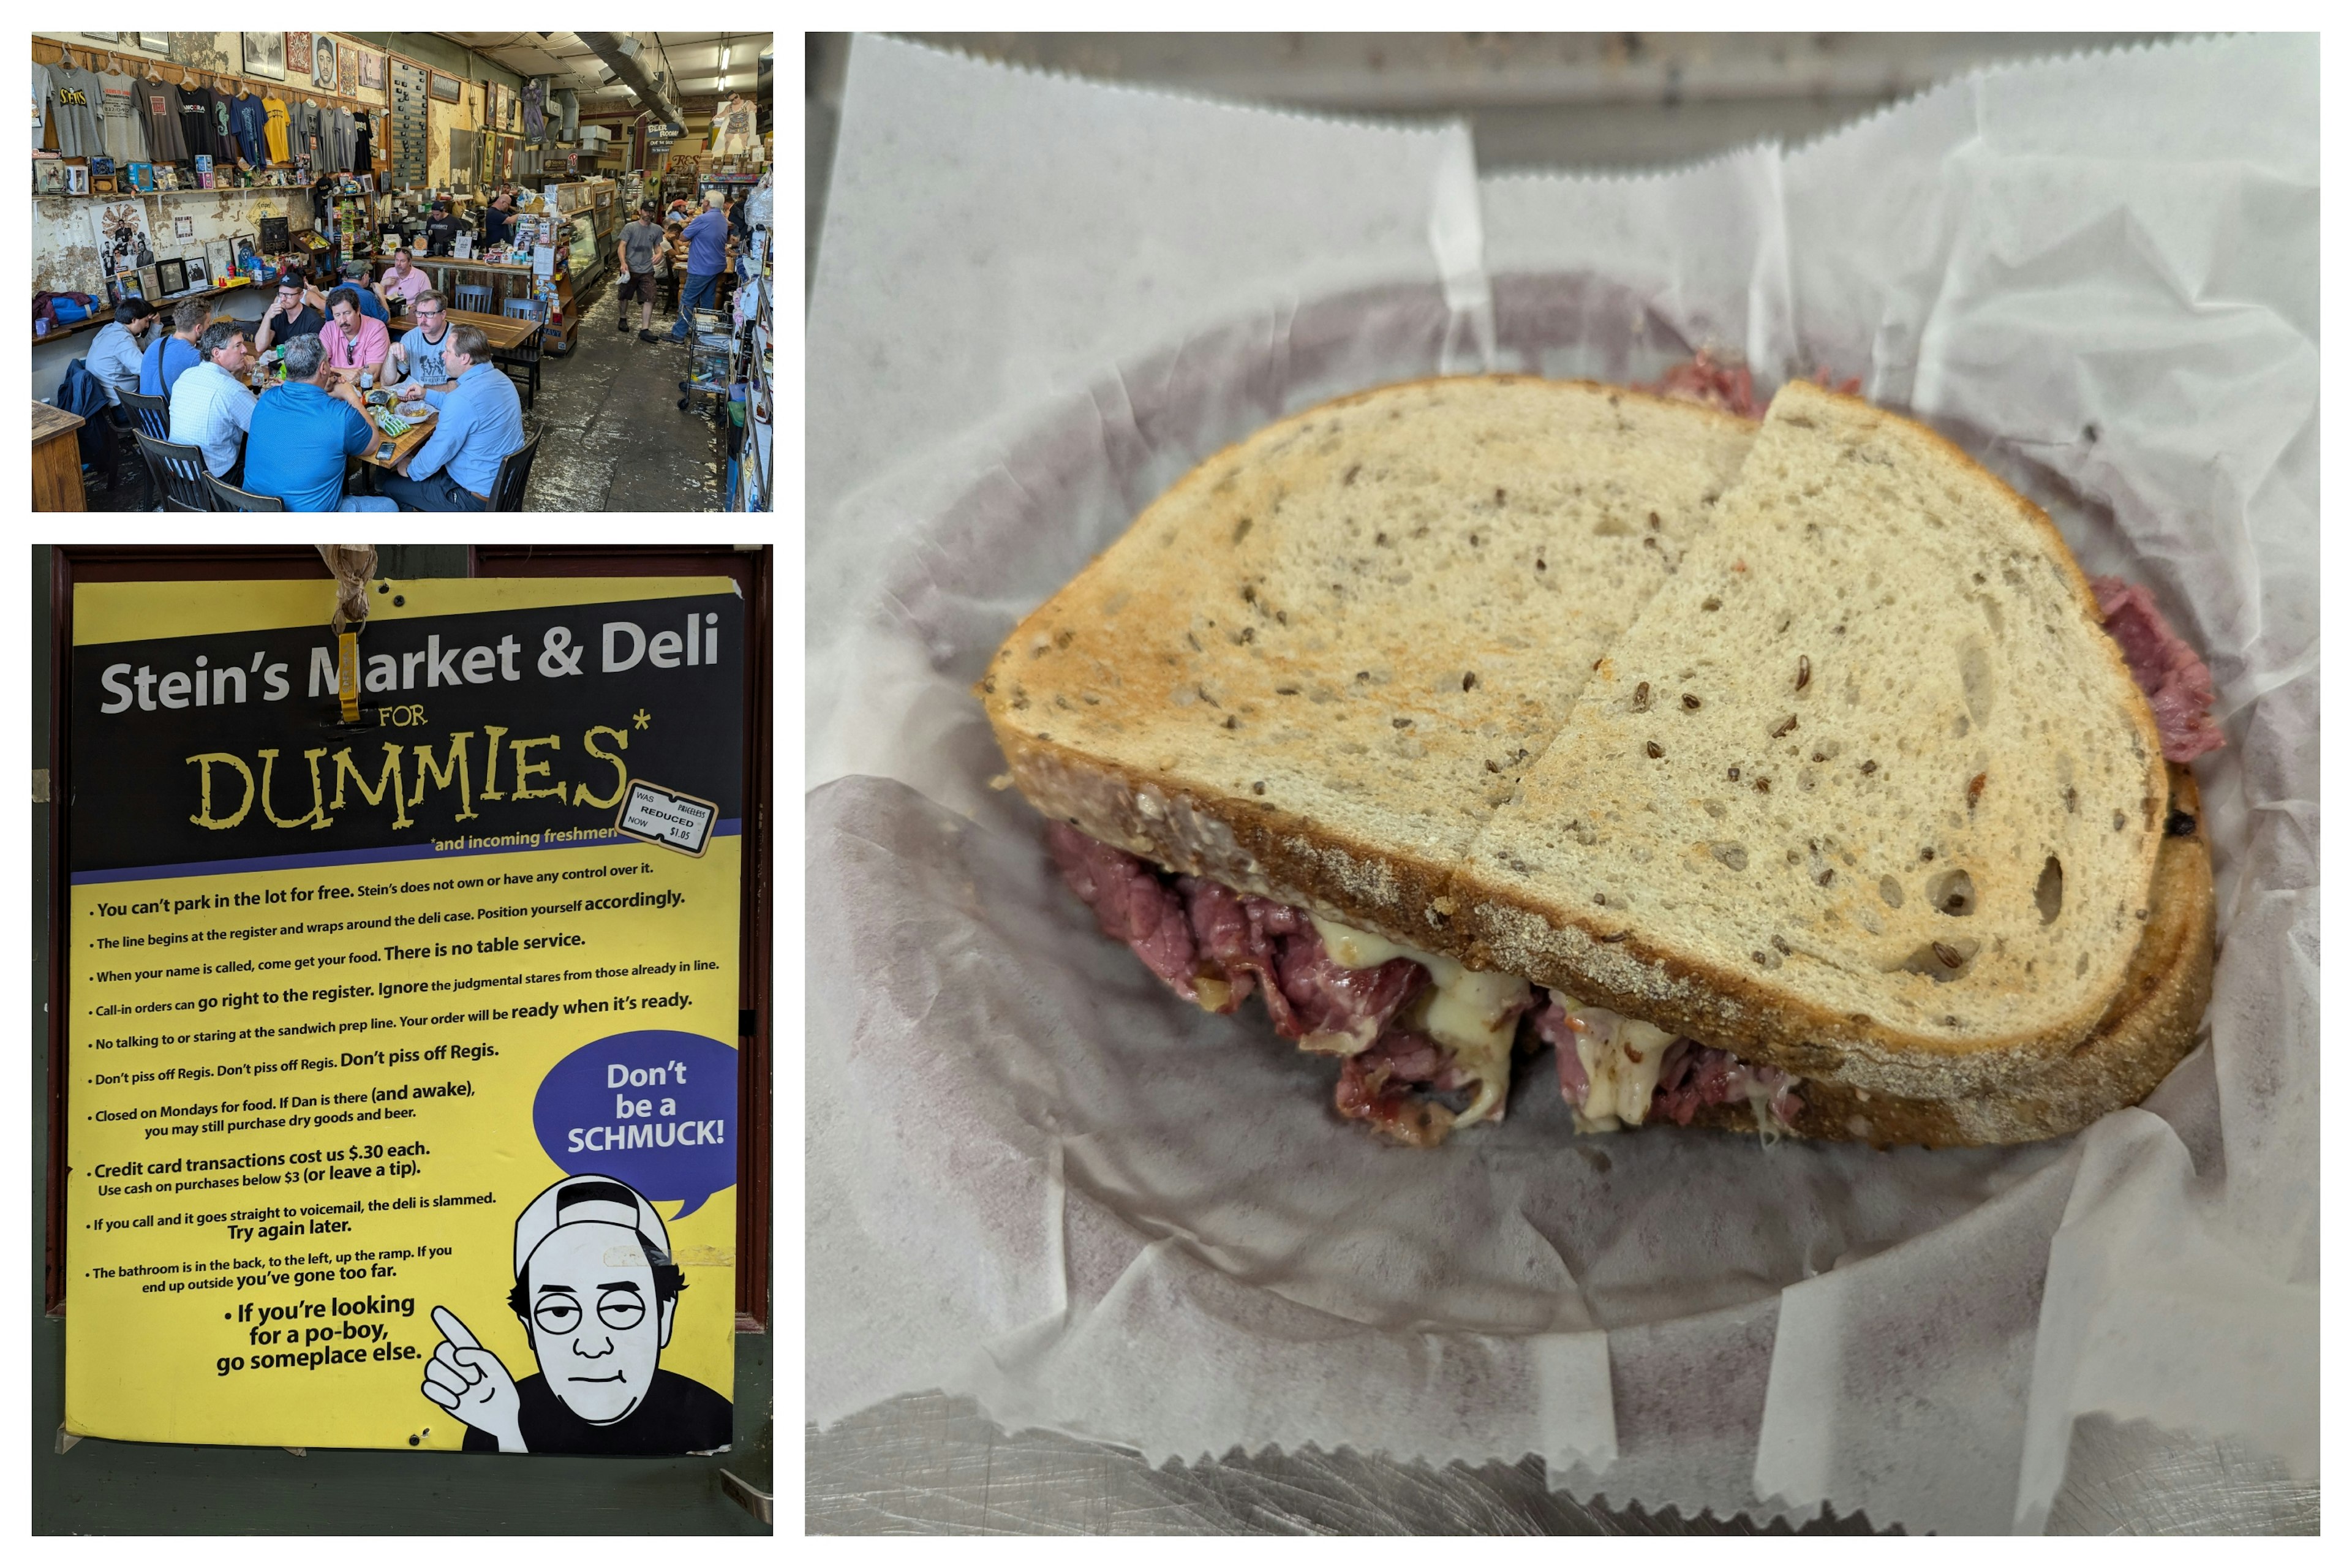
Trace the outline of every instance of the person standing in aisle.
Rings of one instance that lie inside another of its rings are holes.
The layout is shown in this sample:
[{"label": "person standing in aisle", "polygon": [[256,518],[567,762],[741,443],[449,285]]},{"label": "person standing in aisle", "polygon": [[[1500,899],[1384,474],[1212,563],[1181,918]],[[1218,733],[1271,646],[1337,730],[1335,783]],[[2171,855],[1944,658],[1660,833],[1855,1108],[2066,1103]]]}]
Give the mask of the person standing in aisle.
[{"label": "person standing in aisle", "polygon": [[104,91],[96,75],[75,65],[69,53],[54,65],[37,68],[37,82],[44,73],[47,85],[45,97],[56,133],[59,155],[69,159],[107,155],[99,115]]},{"label": "person standing in aisle", "polygon": [[144,116],[141,107],[142,85],[133,76],[118,72],[100,75],[102,132],[107,153],[118,164],[118,173],[126,169],[131,163],[150,162]]},{"label": "person standing in aisle", "polygon": [[667,338],[672,342],[686,342],[689,337],[694,311],[711,306],[721,274],[725,271],[731,245],[726,216],[719,205],[719,198],[715,192],[708,197],[704,211],[683,230],[689,249],[688,275],[678,310],[678,321]]},{"label": "person standing in aisle", "polygon": [[484,214],[483,243],[485,247],[511,240],[514,227],[511,195],[502,190]]},{"label": "person standing in aisle", "polygon": [[657,285],[656,260],[664,246],[664,233],[653,221],[654,207],[649,204],[642,206],[634,220],[620,230],[619,243],[625,275],[620,293],[617,331],[628,331],[628,307],[633,294],[641,306],[640,341],[650,342],[659,342],[651,330]]},{"label": "person standing in aisle", "polygon": [[176,85],[158,78],[141,81],[141,104],[145,116],[148,145],[154,163],[184,162],[193,156],[184,139],[182,94]]}]

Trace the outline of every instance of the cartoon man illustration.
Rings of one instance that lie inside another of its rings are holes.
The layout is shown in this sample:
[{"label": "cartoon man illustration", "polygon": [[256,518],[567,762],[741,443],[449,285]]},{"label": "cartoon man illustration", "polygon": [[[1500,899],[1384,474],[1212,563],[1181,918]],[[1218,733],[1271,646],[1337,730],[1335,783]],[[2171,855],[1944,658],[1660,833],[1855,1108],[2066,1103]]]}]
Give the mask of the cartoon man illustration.
[{"label": "cartoon man illustration", "polygon": [[516,1222],[511,1308],[521,1320],[541,1371],[520,1381],[444,1306],[432,1314],[444,1337],[427,1365],[422,1394],[467,1425],[466,1451],[589,1454],[678,1454],[719,1449],[731,1441],[731,1402],[700,1383],[657,1366],[670,1338],[685,1276],[671,1258],[666,1226],[650,1202],[624,1182],[601,1174],[579,1174],[555,1183],[532,1200]]}]

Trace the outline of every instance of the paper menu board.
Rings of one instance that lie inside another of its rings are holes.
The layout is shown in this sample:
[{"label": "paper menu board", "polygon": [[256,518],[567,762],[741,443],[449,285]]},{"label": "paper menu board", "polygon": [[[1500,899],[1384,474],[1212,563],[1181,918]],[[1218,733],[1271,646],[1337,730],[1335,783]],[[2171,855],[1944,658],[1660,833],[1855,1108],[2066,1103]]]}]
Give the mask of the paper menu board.
[{"label": "paper menu board", "polygon": [[[326,583],[95,584],[77,590],[71,843],[67,1428],[129,1440],[541,1452],[684,1452],[724,1446],[731,1431],[740,789],[741,602],[720,578],[416,584],[360,637],[354,676],[375,725],[343,729],[333,694],[341,670]],[[615,830],[630,784],[708,803],[712,819],[698,857]],[[427,1369],[445,1350],[495,1359],[492,1388],[436,1400]]]}]

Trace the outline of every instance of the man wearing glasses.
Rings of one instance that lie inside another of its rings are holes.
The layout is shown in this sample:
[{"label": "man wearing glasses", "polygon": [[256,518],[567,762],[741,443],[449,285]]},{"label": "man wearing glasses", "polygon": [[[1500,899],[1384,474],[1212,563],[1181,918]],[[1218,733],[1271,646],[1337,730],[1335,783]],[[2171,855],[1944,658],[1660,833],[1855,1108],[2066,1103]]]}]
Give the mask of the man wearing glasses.
[{"label": "man wearing glasses", "polygon": [[441,360],[450,328],[444,299],[436,292],[426,291],[416,296],[411,307],[416,324],[406,331],[391,351],[391,377],[427,388],[445,385],[450,380]]},{"label": "man wearing glasses", "polygon": [[558,1182],[532,1200],[516,1223],[512,1307],[520,1318],[541,1371],[518,1382],[446,1306],[432,1314],[444,1337],[427,1365],[422,1393],[467,1425],[466,1451],[590,1454],[680,1454],[712,1452],[732,1442],[730,1401],[693,1379],[658,1368],[659,1355],[670,1340],[684,1273],[670,1258],[666,1226],[651,1204],[628,1184],[608,1176],[581,1173]]}]

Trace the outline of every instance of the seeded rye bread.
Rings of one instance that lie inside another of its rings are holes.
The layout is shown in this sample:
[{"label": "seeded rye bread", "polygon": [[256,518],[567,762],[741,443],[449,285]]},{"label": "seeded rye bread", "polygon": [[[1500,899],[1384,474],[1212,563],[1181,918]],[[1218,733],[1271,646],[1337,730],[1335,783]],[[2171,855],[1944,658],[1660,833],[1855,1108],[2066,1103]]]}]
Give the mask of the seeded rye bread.
[{"label": "seeded rye bread", "polygon": [[2145,933],[2169,789],[2154,720],[2067,549],[2046,516],[1927,429],[1856,400],[1796,382],[1778,394],[1717,523],[1601,664],[1559,740],[1486,829],[1453,888],[1480,965],[1538,979],[1802,1076],[1928,1101],[1996,1090],[2061,1058],[2089,1036],[2117,994]]},{"label": "seeded rye bread", "polygon": [[[1208,460],[1147,510],[1127,535],[1014,632],[978,689],[1019,786],[1040,809],[1148,858],[1469,962],[1566,984],[1558,963],[1504,963],[1477,930],[1512,927],[1527,900],[1485,908],[1454,880],[1470,840],[1549,747],[1592,667],[1701,533],[1755,435],[1749,423],[1617,389],[1494,376],[1416,383],[1360,395],[1298,415]],[[2210,977],[2210,879],[2201,830],[2171,845],[2131,982],[2038,1082],[1954,1107],[1841,1086],[1836,1052],[1802,1040],[1780,1054],[1713,1029],[1689,1031],[1754,1060],[1782,1060],[1809,1077],[1801,1134],[1885,1142],[2005,1142],[2062,1132],[2144,1094],[2189,1047]],[[1563,912],[1553,947],[1622,960],[1630,944],[1583,942]],[[1568,989],[1612,1000],[1585,972]]]},{"label": "seeded rye bread", "polygon": [[1707,523],[1755,435],[1749,421],[1618,388],[1501,376],[1427,380],[1358,394],[1294,416],[1209,458],[1149,507],[1125,534],[1014,630],[979,689],[1016,784],[1042,811],[1139,854],[1430,947],[1424,917],[1479,828],[1557,732],[1591,668]]}]

